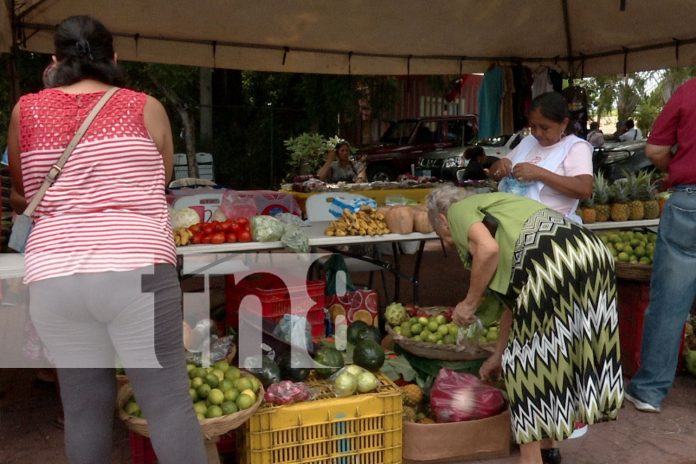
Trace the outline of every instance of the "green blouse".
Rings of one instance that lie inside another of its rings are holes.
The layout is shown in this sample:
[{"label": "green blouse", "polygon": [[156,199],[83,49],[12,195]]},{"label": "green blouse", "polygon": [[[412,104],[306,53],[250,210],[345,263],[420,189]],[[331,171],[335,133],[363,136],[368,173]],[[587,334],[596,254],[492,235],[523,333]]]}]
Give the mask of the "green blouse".
[{"label": "green blouse", "polygon": [[470,258],[468,248],[468,230],[475,223],[482,222],[486,213],[496,219],[498,223],[495,238],[499,246],[499,260],[496,271],[489,285],[489,289],[506,295],[511,277],[514,251],[515,245],[527,220],[536,212],[547,207],[540,203],[521,196],[501,192],[497,193],[477,194],[458,201],[449,208],[447,216],[451,233],[461,259],[465,265],[470,268]]}]

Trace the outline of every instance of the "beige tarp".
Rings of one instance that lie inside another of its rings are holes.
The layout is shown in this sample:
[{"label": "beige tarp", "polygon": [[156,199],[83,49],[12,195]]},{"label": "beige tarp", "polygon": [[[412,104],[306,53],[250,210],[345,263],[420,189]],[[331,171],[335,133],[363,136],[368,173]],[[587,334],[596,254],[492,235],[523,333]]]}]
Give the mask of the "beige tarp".
[{"label": "beige tarp", "polygon": [[[90,13],[101,20],[115,33],[117,51],[123,59],[130,60],[252,70],[341,74],[453,74],[483,71],[493,62],[522,62],[533,68],[541,64],[569,68],[568,57],[573,56],[573,75],[600,75],[696,64],[696,1],[674,0],[195,0],[14,0],[15,10],[21,26],[17,32],[19,46],[31,51],[51,52],[51,29],[66,16]],[[12,42],[7,5],[11,0],[3,0],[0,6],[0,52],[9,51]]]}]

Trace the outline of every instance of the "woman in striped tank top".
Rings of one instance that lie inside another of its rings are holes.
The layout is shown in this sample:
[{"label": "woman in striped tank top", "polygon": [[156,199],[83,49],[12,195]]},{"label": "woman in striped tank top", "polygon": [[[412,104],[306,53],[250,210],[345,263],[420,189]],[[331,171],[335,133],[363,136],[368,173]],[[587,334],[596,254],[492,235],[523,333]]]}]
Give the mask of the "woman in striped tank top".
[{"label": "woman in striped tank top", "polygon": [[[29,285],[31,317],[57,368],[65,418],[66,452],[71,463],[111,463],[113,412],[116,396],[115,359],[122,362],[147,422],[159,463],[207,463],[201,432],[189,395],[182,337],[181,293],[175,268],[176,257],[165,197],[165,182],[171,177],[173,144],[167,113],[155,98],[121,87],[101,110],[69,158],[56,182],[50,187],[34,213],[34,227],[28,241],[25,256],[25,282]],[[122,77],[116,62],[111,33],[99,21],[87,16],[73,16],[62,22],[55,31],[51,87],[37,93],[23,96],[13,110],[8,138],[14,210],[19,214],[37,191],[50,167],[54,164],[92,108],[109,88],[121,85]]]}]

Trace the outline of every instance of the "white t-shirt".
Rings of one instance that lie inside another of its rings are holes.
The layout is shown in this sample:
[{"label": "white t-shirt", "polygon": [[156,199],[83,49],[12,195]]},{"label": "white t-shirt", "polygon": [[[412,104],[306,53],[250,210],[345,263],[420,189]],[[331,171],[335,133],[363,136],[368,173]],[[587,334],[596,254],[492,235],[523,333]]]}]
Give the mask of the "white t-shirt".
[{"label": "white t-shirt", "polygon": [[643,138],[641,131],[636,127],[635,127],[631,129],[630,129],[623,134],[619,136],[619,140],[622,141],[627,141],[642,140]]},{"label": "white t-shirt", "polygon": [[[593,175],[592,156],[592,151],[589,144],[582,142],[578,142],[571,146],[564,160],[553,173],[563,176],[574,177],[580,175]],[[540,202],[548,207],[561,213],[567,215],[573,212],[577,200],[566,195],[546,185],[541,190],[539,194]],[[524,162],[528,162],[534,164],[539,164],[564,141],[561,141],[556,144],[546,147],[537,144],[536,148],[530,151]],[[506,157],[512,159],[516,154],[518,148],[514,148]]]}]

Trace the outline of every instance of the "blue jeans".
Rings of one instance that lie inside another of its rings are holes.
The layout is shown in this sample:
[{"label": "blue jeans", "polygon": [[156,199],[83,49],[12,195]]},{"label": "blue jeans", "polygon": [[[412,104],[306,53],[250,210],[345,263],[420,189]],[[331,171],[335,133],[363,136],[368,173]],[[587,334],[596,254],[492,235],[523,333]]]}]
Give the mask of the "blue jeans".
[{"label": "blue jeans", "polygon": [[696,229],[696,189],[686,191],[674,191],[668,200],[662,213],[654,256],[650,290],[650,301],[645,315],[641,354],[640,368],[626,388],[626,392],[654,406],[659,407],[673,384],[677,366],[682,332],[696,294],[696,239],[693,234]]}]

